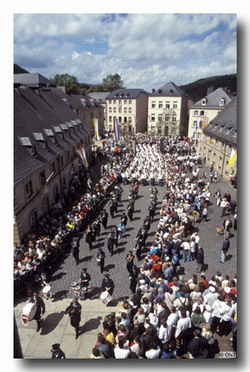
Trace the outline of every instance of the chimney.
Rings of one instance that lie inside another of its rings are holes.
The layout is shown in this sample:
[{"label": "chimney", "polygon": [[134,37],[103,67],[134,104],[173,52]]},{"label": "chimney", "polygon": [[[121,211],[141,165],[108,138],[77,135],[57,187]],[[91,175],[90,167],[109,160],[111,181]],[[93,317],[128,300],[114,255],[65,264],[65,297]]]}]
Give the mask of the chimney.
[{"label": "chimney", "polygon": [[152,89],[152,93],[155,93],[155,89]]},{"label": "chimney", "polygon": [[211,86],[207,88],[207,95],[208,95],[214,91],[214,86]]}]

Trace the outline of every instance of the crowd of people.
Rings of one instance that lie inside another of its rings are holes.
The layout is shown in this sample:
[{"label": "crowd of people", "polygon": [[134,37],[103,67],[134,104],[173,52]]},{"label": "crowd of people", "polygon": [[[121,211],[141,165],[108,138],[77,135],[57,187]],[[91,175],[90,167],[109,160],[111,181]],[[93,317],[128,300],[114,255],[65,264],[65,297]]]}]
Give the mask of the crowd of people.
[{"label": "crowd of people", "polygon": [[[92,244],[100,232],[101,223],[106,230],[108,218],[114,218],[123,190],[121,185],[130,184],[127,212],[122,215],[120,224],[109,232],[107,246],[111,255],[126,230],[128,220],[133,221],[134,207],[140,188],[149,185],[151,192],[148,208],[148,216],[144,219],[135,239],[134,249],[128,252],[126,259],[130,285],[131,295],[125,298],[118,312],[107,315],[103,323],[103,332],[99,333],[91,354],[88,358],[112,358],[121,359],[128,358],[167,359],[187,356],[191,358],[214,358],[219,351],[219,345],[214,333],[222,337],[231,334],[233,347],[236,351],[237,327],[237,275],[222,277],[220,272],[208,279],[204,271],[205,256],[196,222],[207,223],[211,195],[210,184],[205,175],[200,174],[201,158],[192,142],[182,139],[175,139],[166,138],[163,153],[158,139],[149,137],[145,134],[139,134],[132,138],[123,138],[117,143],[113,140],[107,141],[105,145],[108,161],[101,169],[101,180],[93,186],[88,178],[88,190],[73,207],[70,212],[65,213],[61,199],[50,217],[51,223],[54,228],[53,234],[32,235],[21,247],[15,247],[14,252],[15,262],[14,277],[18,278],[33,269],[43,261],[50,265],[49,254],[61,248],[64,237],[82,227],[83,219],[87,226],[85,240],[92,251]],[[230,229],[237,229],[237,204],[228,192],[222,196],[219,188],[215,196],[222,211],[224,240],[222,246],[221,262],[225,262],[230,243]],[[158,224],[153,243],[149,247],[146,243],[150,226],[155,218],[156,208],[159,203],[157,186],[164,187],[164,195],[161,201]],[[179,272],[181,259],[183,265],[192,261],[197,261],[196,273],[188,280]],[[95,256],[102,274],[104,267],[105,252],[100,248]],[[109,199],[109,215],[101,206],[104,197]],[[91,215],[102,210],[95,222],[91,221]],[[136,153],[132,151],[132,140],[136,140]],[[224,214],[229,213],[233,215],[233,220]],[[138,264],[134,264],[136,255]],[[46,226],[46,218],[42,221]]]},{"label": "crowd of people", "polygon": [[[121,170],[121,180],[123,184],[131,183],[130,199],[135,202],[137,193],[134,189],[135,185],[151,185],[151,193],[148,214],[137,234],[134,251],[129,251],[126,257],[132,295],[124,300],[118,313],[108,314],[103,323],[103,332],[98,334],[96,343],[89,358],[145,358],[149,359],[185,357],[194,358],[214,358],[220,351],[215,333],[222,337],[231,334],[233,347],[236,351],[237,325],[237,275],[222,277],[220,272],[208,279],[204,271],[204,252],[198,230],[195,226],[197,221],[206,223],[211,194],[207,179],[199,175],[200,159],[192,145],[185,141],[168,141],[165,155],[160,153],[159,143],[153,143],[141,136],[137,145],[138,150],[126,171]],[[161,187],[164,183],[165,191],[161,206],[159,222],[154,241],[148,250],[145,245],[151,223],[154,219],[157,202],[157,185]],[[180,260],[184,263],[197,260],[197,272],[189,281],[179,274]],[[228,216],[223,222],[224,246],[228,245],[233,224]],[[235,201],[233,201],[233,210],[228,213],[235,213],[236,209]],[[141,261],[141,253],[146,250],[146,257]],[[226,193],[222,199],[230,199],[230,193]],[[138,267],[134,263],[134,252],[138,260]]]}]

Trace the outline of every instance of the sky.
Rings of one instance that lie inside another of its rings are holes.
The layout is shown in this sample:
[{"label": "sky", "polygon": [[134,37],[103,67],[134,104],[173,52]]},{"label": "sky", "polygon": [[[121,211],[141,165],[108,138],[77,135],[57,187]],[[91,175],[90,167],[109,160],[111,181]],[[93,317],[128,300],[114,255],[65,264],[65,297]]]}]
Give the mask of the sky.
[{"label": "sky", "polygon": [[218,75],[237,73],[237,15],[233,13],[224,14],[220,13],[211,14],[207,13],[104,13],[29,13],[14,13],[14,62],[30,72],[38,72],[48,78],[52,78],[57,74],[67,73],[76,77],[79,82],[94,84],[101,83],[103,78],[110,74],[119,73],[126,88],[141,88],[147,91],[159,88],[170,81],[178,85],[190,83],[202,78]]}]

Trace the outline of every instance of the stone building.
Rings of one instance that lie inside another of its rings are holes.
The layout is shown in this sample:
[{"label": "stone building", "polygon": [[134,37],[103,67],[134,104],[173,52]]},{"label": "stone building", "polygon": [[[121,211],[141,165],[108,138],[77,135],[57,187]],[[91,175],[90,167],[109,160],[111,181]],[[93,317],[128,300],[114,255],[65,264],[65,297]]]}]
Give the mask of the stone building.
[{"label": "stone building", "polygon": [[201,140],[202,135],[202,131],[212,119],[213,119],[228,105],[231,100],[231,98],[225,90],[227,89],[219,88],[213,91],[208,90],[208,94],[206,96],[195,103],[189,108],[189,118],[188,133],[188,137],[198,139],[196,140]]},{"label": "stone building", "polygon": [[187,105],[188,101],[188,97],[183,90],[176,86],[173,82],[169,82],[157,90],[153,89],[148,98],[148,124],[147,129],[148,133],[153,135],[174,136],[183,136],[187,135],[188,121],[188,110]]},{"label": "stone building", "polygon": [[237,97],[234,97],[226,107],[203,129],[203,137],[201,149],[202,157],[206,159],[207,165],[212,166],[212,165],[219,175],[237,183],[237,162],[230,163],[229,161],[233,154],[237,153]]},{"label": "stone building", "polygon": [[82,144],[89,154],[92,138],[90,126],[84,124],[77,114],[62,99],[53,88],[49,87],[49,81],[45,78],[38,74],[34,74],[34,80],[28,73],[25,80],[25,75],[20,80],[15,75],[14,96],[14,222],[15,241],[19,241],[35,226],[38,219],[47,214],[50,208],[69,187],[73,175],[77,175],[83,164],[75,154],[78,149]]},{"label": "stone building", "polygon": [[106,127],[108,131],[112,131],[114,127],[114,119],[118,119],[119,128],[121,135],[129,132],[134,133],[142,132],[146,132],[147,124],[147,106],[148,98],[147,94],[144,90],[140,89],[127,89],[121,88],[113,91],[106,97],[107,107],[107,112]]}]

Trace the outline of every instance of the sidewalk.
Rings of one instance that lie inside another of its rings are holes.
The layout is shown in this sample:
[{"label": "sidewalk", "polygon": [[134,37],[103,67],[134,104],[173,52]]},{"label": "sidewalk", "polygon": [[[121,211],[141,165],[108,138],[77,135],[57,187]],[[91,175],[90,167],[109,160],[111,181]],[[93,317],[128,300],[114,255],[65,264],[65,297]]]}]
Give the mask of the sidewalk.
[{"label": "sidewalk", "polygon": [[45,301],[46,311],[42,318],[44,319],[42,328],[40,332],[36,332],[36,320],[31,321],[26,327],[21,323],[21,312],[25,302],[21,302],[14,307],[16,320],[22,350],[23,358],[30,359],[51,359],[51,348],[52,344],[57,343],[61,344],[61,348],[65,353],[67,359],[81,359],[91,354],[92,349],[96,341],[98,332],[103,330],[102,324],[104,316],[119,309],[119,302],[117,306],[106,306],[98,299],[92,300],[88,299],[79,302],[82,306],[82,311],[80,327],[80,334],[77,340],[75,338],[75,330],[70,324],[70,320],[68,315],[64,315],[64,311],[70,303],[71,299],[65,299],[53,302],[53,299]]}]

